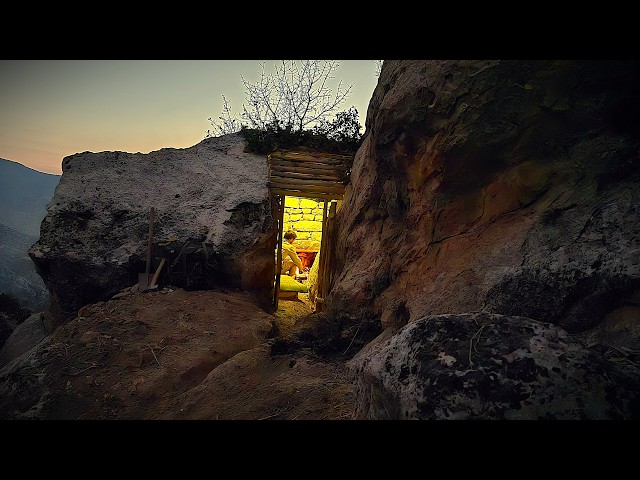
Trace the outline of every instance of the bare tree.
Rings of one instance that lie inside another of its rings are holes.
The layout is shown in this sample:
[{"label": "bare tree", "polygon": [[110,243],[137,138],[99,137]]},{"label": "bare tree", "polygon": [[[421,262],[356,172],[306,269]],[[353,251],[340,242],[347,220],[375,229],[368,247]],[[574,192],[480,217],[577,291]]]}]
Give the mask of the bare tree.
[{"label": "bare tree", "polygon": [[222,96],[223,102],[223,108],[222,115],[218,117],[218,120],[214,121],[211,117],[208,119],[213,128],[213,131],[207,130],[205,138],[221,136],[226,134],[238,132],[241,128],[241,123],[238,119],[233,117],[231,112],[231,108],[225,96]]},{"label": "bare tree", "polygon": [[[354,84],[344,87],[340,80],[334,92],[329,83],[334,78],[333,74],[339,66],[339,61],[327,60],[323,61],[317,60],[284,60],[275,65],[275,73],[270,74],[266,73],[264,63],[260,64],[261,70],[259,80],[253,84],[241,76],[245,89],[245,102],[243,106],[242,121],[232,117],[230,108],[225,99],[223,114],[215,121],[209,118],[210,123],[214,128],[214,132],[220,135],[240,130],[243,124],[250,128],[265,129],[267,125],[276,125],[283,128],[289,127],[295,132],[325,121],[344,101],[351,92]],[[209,130],[206,136],[213,136]]]},{"label": "bare tree", "polygon": [[353,84],[345,89],[341,80],[333,93],[329,83],[339,65],[339,61],[302,60],[304,61],[283,60],[279,65],[275,64],[275,74],[267,75],[264,70],[264,64],[261,64],[262,69],[259,81],[253,84],[241,77],[246,90],[245,94],[248,105],[243,105],[243,118],[252,128],[263,128],[268,124],[278,123],[282,126],[290,126],[295,131],[327,119],[350,94]]}]

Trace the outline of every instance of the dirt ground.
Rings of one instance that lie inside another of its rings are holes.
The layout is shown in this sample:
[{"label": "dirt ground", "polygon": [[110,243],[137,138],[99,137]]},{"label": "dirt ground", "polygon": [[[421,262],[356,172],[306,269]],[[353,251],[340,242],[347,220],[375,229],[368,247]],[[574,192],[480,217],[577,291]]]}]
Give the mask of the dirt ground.
[{"label": "dirt ground", "polygon": [[[73,321],[58,328],[39,352],[37,364],[41,372],[30,372],[26,365],[14,374],[15,383],[23,392],[2,408],[12,418],[35,418],[73,420],[342,420],[351,418],[353,410],[353,388],[343,360],[323,358],[312,347],[288,340],[323,319],[312,311],[305,293],[297,300],[280,300],[278,310],[272,315],[259,308],[249,293],[238,291],[188,291],[166,287],[162,291],[142,293],[126,289],[110,300],[83,307]],[[38,377],[40,390],[45,387],[47,393],[38,400],[31,374]]]}]

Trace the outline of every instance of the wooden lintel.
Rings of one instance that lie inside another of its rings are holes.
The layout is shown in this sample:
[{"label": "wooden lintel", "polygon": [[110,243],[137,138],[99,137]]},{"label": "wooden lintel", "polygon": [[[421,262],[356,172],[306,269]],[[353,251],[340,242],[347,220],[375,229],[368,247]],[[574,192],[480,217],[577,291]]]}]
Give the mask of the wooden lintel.
[{"label": "wooden lintel", "polygon": [[354,157],[347,155],[342,155],[321,153],[309,154],[311,153],[293,152],[288,152],[281,151],[277,152],[274,152],[269,155],[269,159],[284,159],[298,161],[322,162],[337,163],[343,163],[352,159]]},{"label": "wooden lintel", "polygon": [[319,193],[336,194],[343,195],[345,190],[343,185],[337,186],[304,185],[293,185],[289,183],[285,182],[270,182],[269,187],[277,189],[286,190],[290,189],[293,190],[297,190],[310,193]]},{"label": "wooden lintel", "polygon": [[328,180],[306,179],[282,178],[275,177],[273,176],[269,178],[269,182],[273,184],[279,184],[275,186],[277,186],[286,188],[290,186],[294,187],[303,186],[316,186],[323,187],[344,189],[344,183],[336,180],[326,181]]},{"label": "wooden lintel", "polygon": [[274,160],[270,162],[270,168],[289,169],[306,169],[319,172],[326,171],[326,173],[339,172],[346,172],[348,168],[344,165],[333,165],[314,163],[296,163],[283,160]]},{"label": "wooden lintel", "polygon": [[301,190],[287,189],[272,188],[271,191],[272,194],[292,196],[298,197],[302,197],[319,198],[327,200],[336,199],[340,200],[343,198],[343,194],[329,193],[322,193],[302,191]]},{"label": "wooden lintel", "polygon": [[280,171],[272,170],[270,173],[270,179],[284,178],[297,179],[321,180],[332,181],[342,181],[337,175],[321,175],[314,172],[302,172],[284,171]]}]

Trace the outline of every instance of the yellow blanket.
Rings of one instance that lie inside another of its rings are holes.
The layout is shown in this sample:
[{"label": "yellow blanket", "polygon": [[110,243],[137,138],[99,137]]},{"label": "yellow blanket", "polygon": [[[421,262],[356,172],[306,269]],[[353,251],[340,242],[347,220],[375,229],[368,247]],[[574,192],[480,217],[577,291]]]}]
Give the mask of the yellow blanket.
[{"label": "yellow blanket", "polygon": [[300,292],[304,293],[308,292],[308,287],[305,285],[297,281],[292,277],[288,275],[280,275],[280,290],[285,291]]}]

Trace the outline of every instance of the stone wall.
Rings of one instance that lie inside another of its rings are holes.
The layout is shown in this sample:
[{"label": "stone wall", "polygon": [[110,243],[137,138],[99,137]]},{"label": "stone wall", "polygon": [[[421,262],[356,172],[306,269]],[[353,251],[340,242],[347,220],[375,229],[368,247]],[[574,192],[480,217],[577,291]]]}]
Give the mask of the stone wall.
[{"label": "stone wall", "polygon": [[322,224],[323,214],[322,210],[324,202],[309,198],[299,197],[287,196],[285,200],[284,225],[284,231],[294,230],[297,235],[295,244],[298,249],[306,249],[319,251],[322,237]]}]

